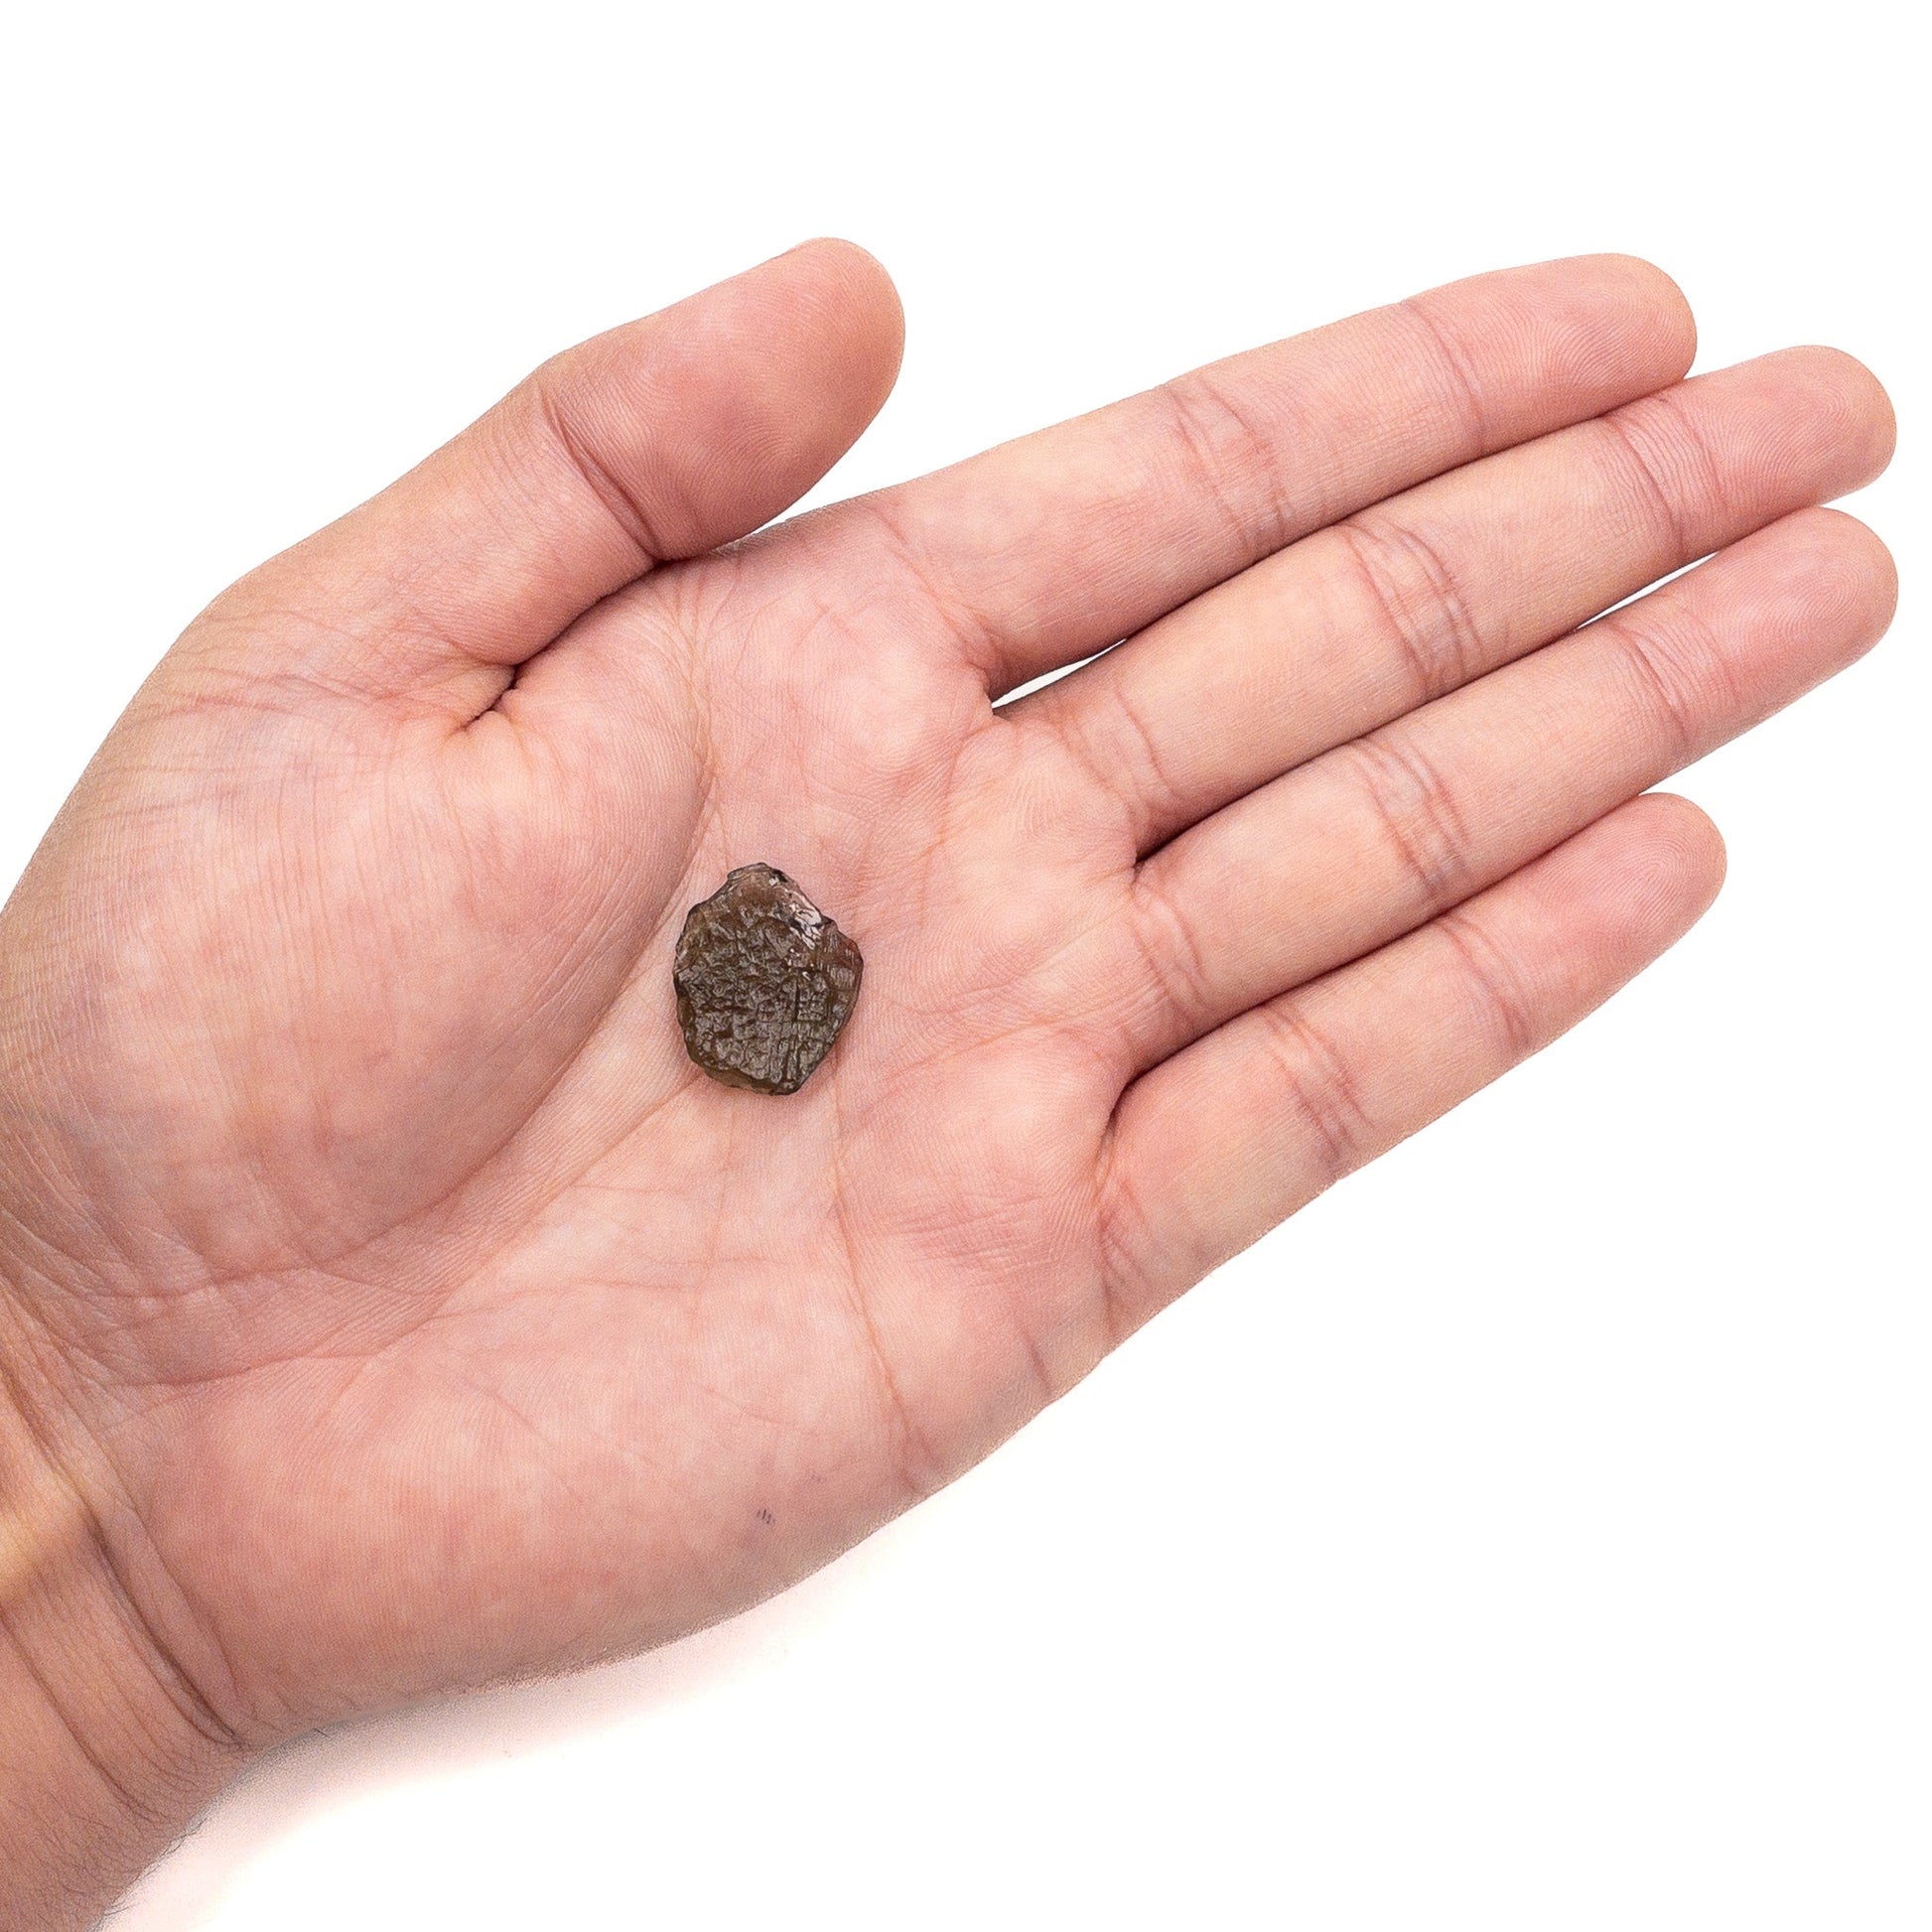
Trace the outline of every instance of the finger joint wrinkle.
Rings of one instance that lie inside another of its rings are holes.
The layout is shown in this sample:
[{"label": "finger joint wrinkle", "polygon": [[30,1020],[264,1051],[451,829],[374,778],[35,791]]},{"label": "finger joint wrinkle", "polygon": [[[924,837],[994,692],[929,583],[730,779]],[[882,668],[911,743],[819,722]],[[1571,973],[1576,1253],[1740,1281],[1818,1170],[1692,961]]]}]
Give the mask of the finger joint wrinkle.
[{"label": "finger joint wrinkle", "polygon": [[1449,400],[1458,421],[1461,454],[1455,461],[1469,461],[1495,447],[1480,384],[1466,352],[1449,328],[1433,313],[1425,298],[1412,297],[1396,305],[1396,313],[1408,319],[1418,335],[1426,342],[1446,379]]},{"label": "finger joint wrinkle", "polygon": [[555,394],[552,384],[539,375],[531,379],[531,389],[538,415],[558,453],[635,552],[640,566],[647,568],[664,559],[669,553],[634,494],[613,474],[571,422],[569,406]]},{"label": "finger joint wrinkle", "polygon": [[1381,1138],[1365,1106],[1359,1085],[1346,1057],[1294,1000],[1283,1000],[1255,1010],[1292,1104],[1315,1136],[1320,1191],[1366,1164],[1378,1149]]},{"label": "finger joint wrinkle", "polygon": [[1372,734],[1345,748],[1358,775],[1361,793],[1387,848],[1412,885],[1422,915],[1466,897],[1471,888],[1469,832],[1449,787],[1421,747],[1414,732],[1397,731]]},{"label": "finger joint wrinkle", "polygon": [[[1600,421],[1604,432],[1623,455],[1626,469],[1639,496],[1648,506],[1671,559],[1679,565],[1701,554],[1692,525],[1672,488],[1668,467],[1650,447],[1647,433],[1636,426],[1671,409],[1657,396],[1603,415]],[[1685,420],[1680,410],[1676,419]]]},{"label": "finger joint wrinkle", "polygon": [[1497,1031],[1512,1065],[1534,1053],[1543,1041],[1535,1020],[1536,1006],[1514,963],[1476,919],[1452,912],[1437,921],[1438,932],[1456,954],[1481,1007]]},{"label": "finger joint wrinkle", "polygon": [[1105,686],[1120,729],[1112,736],[1128,769],[1126,786],[1109,760],[1081,750],[1075,754],[1104,789],[1128,805],[1137,846],[1141,846],[1161,828],[1185,822],[1190,814],[1189,801],[1171,772],[1158,736],[1129,687],[1131,670],[1128,659],[1121,659]]},{"label": "finger joint wrinkle", "polygon": [[1212,1019],[1211,977],[1196,927],[1179,908],[1166,879],[1164,867],[1144,865],[1137,876],[1129,924],[1156,987],[1164,1016],[1187,1037],[1198,1034]]},{"label": "finger joint wrinkle", "polygon": [[[1643,626],[1627,617],[1605,625],[1621,660],[1641,688],[1645,709],[1662,728],[1667,742],[1668,769],[1680,769],[1702,755],[1706,734],[1698,727],[1701,708],[1691,683],[1674,664],[1675,653],[1664,639],[1664,631]],[[1671,622],[1696,622],[1682,607],[1671,614]],[[1723,662],[1714,645],[1709,655],[1716,664]]]},{"label": "finger joint wrinkle", "polygon": [[1485,645],[1453,569],[1437,545],[1412,524],[1399,518],[1358,515],[1333,527],[1353,569],[1382,615],[1390,639],[1407,662],[1416,703],[1427,702],[1472,679],[1487,661]]},{"label": "finger joint wrinkle", "polygon": [[1190,479],[1215,507],[1232,536],[1239,559],[1248,563],[1282,549],[1298,532],[1302,518],[1278,472],[1277,454],[1269,438],[1223,380],[1203,369],[1171,381],[1155,393],[1164,399],[1174,445]]},{"label": "finger joint wrinkle", "polygon": [[[1117,1111],[1096,1169],[1095,1193],[1101,1330],[1109,1346],[1118,1346],[1168,1296],[1164,1285],[1172,1271],[1156,1269],[1156,1258],[1178,1247],[1178,1227],[1160,1228],[1121,1151],[1121,1118]],[[1180,1263],[1190,1279],[1198,1279],[1208,1266],[1191,1254]]]}]

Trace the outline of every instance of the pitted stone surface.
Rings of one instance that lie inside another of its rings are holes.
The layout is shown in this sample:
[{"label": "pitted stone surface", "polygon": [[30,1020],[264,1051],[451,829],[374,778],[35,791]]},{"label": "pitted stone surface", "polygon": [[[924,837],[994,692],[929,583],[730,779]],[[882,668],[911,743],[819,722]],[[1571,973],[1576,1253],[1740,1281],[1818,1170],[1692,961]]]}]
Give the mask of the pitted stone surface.
[{"label": "pitted stone surface", "polygon": [[857,946],[785,874],[766,864],[753,864],[733,870],[716,893],[690,909],[675,950],[673,974],[679,1020],[691,1059],[723,1084],[773,1094],[794,1093],[823,1060],[849,1018],[859,992],[864,960]]}]

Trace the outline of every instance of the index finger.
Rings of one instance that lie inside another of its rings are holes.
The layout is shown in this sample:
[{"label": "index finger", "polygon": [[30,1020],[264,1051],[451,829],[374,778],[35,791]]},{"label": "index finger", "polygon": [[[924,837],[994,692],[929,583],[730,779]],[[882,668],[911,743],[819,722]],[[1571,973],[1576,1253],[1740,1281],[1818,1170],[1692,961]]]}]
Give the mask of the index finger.
[{"label": "index finger", "polygon": [[1695,325],[1683,294],[1663,271],[1630,256],[1598,255],[1488,273],[1205,366],[1133,398],[1014,442],[865,500],[910,566],[946,605],[994,694],[1101,649],[1299,537],[1444,471],[1592,416],[1681,379],[1695,352]]}]

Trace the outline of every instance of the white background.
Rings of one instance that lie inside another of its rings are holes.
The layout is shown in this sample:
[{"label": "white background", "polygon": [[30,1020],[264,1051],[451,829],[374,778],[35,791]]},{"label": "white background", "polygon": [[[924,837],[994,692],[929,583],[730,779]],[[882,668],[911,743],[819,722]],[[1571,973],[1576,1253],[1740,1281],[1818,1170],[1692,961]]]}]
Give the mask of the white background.
[{"label": "white background", "polygon": [[1584,1030],[1226,1269],[974,1475],[781,1601],[633,1665],[305,1739],[262,1764],[137,1890],[126,1932],[768,1926],[1923,1927],[1932,1917],[1932,1273],[1926,1265],[1925,606],[1926,206],[1908,191],[1922,91],[1902,4],[1182,6],[326,5],[41,7],[16,15],[0,55],[5,394],[0,882],[10,881],[139,676],[217,587],[406,468],[552,349],[823,230],[865,241],[897,275],[910,319],[899,392],[830,490],[878,484],[1253,343],[1481,267],[1608,246],[1651,254],[1682,280],[1702,317],[1705,367],[1805,339],[1858,351],[1893,386],[1906,439],[1895,473],[1858,505],[1898,550],[1906,601],[1877,655],[1684,781],[1730,838],[1728,890],[1688,942]]}]

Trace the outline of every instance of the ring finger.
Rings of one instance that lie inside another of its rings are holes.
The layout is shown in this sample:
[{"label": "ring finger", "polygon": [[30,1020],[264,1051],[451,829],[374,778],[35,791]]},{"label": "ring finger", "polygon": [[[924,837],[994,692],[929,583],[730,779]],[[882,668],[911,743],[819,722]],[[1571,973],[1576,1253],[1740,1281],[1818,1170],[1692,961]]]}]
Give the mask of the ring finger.
[{"label": "ring finger", "polygon": [[1254,1005],[1378,946],[1474,894],[1794,699],[1857,657],[1884,631],[1895,600],[1895,577],[1884,546],[1853,517],[1817,508],[1796,513],[1601,621],[1292,771],[1176,837],[1138,870],[1125,919],[1141,970],[1129,1010],[1106,1015],[1143,1066]]}]

